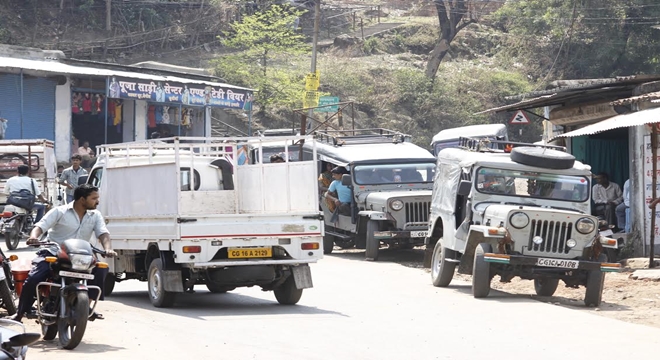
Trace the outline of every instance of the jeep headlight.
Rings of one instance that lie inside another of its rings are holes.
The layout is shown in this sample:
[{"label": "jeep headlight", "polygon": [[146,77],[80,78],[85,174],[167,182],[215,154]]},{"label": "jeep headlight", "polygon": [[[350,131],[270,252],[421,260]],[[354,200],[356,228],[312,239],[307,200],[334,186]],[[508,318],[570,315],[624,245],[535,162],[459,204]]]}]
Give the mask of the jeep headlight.
[{"label": "jeep headlight", "polygon": [[516,212],[511,215],[509,219],[509,223],[514,227],[518,229],[521,229],[525,227],[529,224],[529,219],[528,215],[522,212]]},{"label": "jeep headlight", "polygon": [[576,223],[576,228],[580,233],[585,234],[591,233],[596,227],[595,223],[592,219],[584,217],[586,218],[584,218],[579,219]]},{"label": "jeep headlight", "polygon": [[393,210],[397,211],[401,210],[404,206],[404,205],[403,201],[399,200],[394,200],[390,202],[390,208]]},{"label": "jeep headlight", "polygon": [[93,260],[93,256],[89,255],[73,254],[70,255],[71,266],[73,270],[88,270],[90,267]]}]

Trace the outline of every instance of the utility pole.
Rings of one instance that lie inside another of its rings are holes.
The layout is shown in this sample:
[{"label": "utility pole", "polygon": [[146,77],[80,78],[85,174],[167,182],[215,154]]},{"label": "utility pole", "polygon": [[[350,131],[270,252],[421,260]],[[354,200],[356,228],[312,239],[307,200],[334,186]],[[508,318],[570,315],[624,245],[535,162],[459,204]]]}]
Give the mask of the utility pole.
[{"label": "utility pole", "polygon": [[106,29],[109,33],[111,30],[111,0],[106,0]]},{"label": "utility pole", "polygon": [[[320,21],[321,9],[320,11],[321,0],[315,0],[315,17],[314,24],[313,41],[312,50],[311,71],[312,75],[316,73],[317,63],[317,48],[318,38],[320,25]],[[313,109],[309,109],[308,114],[309,121],[308,126],[313,126],[313,120],[312,122],[313,113]]]}]

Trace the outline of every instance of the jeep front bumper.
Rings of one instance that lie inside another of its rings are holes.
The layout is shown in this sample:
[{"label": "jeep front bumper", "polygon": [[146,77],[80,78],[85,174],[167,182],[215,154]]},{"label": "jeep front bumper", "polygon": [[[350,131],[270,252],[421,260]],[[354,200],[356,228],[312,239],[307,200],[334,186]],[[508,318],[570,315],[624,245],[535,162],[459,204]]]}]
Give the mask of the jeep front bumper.
[{"label": "jeep front bumper", "polygon": [[565,270],[588,270],[586,271],[598,270],[602,272],[620,272],[621,265],[617,263],[604,263],[591,261],[577,260],[559,259],[535,257],[520,255],[511,255],[490,253],[486,253],[484,256],[484,261],[494,263],[507,264],[517,266],[530,266],[548,268],[553,268]]}]

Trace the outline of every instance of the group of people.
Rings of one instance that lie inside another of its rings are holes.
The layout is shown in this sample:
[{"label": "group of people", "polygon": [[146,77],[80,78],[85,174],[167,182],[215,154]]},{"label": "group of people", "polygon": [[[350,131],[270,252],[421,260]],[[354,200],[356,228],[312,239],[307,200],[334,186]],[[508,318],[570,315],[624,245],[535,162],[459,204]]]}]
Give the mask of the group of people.
[{"label": "group of people", "polygon": [[320,175],[318,179],[319,190],[326,202],[329,211],[334,213],[336,210],[338,214],[349,216],[351,213],[351,208],[350,208],[352,193],[351,189],[347,186],[341,183],[342,176],[349,173],[344,166],[335,166],[328,162],[324,162],[324,170]]},{"label": "group of people", "polygon": [[593,186],[592,193],[592,198],[594,205],[593,214],[597,216],[601,216],[611,225],[615,225],[618,231],[624,231],[626,227],[626,211],[629,207],[630,190],[629,179],[624,182],[623,191],[618,184],[610,181],[607,173],[600,172],[595,177],[597,184]]}]

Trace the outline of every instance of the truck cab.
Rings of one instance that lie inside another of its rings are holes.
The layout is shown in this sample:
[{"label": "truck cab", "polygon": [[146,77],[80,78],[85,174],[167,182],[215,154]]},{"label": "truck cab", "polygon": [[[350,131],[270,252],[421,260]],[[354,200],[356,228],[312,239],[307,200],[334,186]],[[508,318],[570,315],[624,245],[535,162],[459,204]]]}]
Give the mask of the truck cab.
[{"label": "truck cab", "polygon": [[[365,256],[367,260],[377,260],[381,243],[391,248],[410,248],[422,244],[427,234],[426,230],[435,168],[435,158],[426,150],[410,142],[410,136],[386,129],[363,129],[358,130],[322,131],[316,134],[316,150],[320,161],[318,173],[324,171],[324,164],[342,167],[349,173],[344,175],[341,182],[351,189],[351,215],[343,215],[331,212],[321,192],[321,208],[324,214],[325,224],[324,249],[329,254],[335,244],[342,248],[356,247],[362,249],[366,249]],[[304,143],[305,152],[310,154],[312,144]]]},{"label": "truck cab", "polygon": [[457,266],[459,273],[472,274],[472,291],[475,298],[489,295],[491,280],[498,274],[501,282],[508,282],[515,277],[533,280],[537,296],[552,296],[561,280],[569,287],[586,286],[585,305],[598,306],[601,300],[605,272],[619,271],[619,264],[608,263],[604,248],[617,246],[616,241],[599,235],[598,220],[590,211],[591,177],[590,167],[579,162],[571,155],[556,147],[509,143],[505,151],[493,149],[491,141],[480,139],[462,139],[459,148],[445,149],[439,153],[429,223],[429,236],[426,241],[428,249],[432,249],[431,272],[433,285],[441,287],[449,286]]}]

